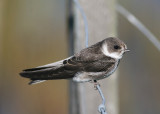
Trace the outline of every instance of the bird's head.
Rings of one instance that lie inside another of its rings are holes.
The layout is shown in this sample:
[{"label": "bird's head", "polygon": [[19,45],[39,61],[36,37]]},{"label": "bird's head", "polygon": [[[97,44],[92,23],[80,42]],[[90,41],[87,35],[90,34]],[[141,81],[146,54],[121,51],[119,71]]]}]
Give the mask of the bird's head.
[{"label": "bird's head", "polygon": [[106,38],[103,42],[102,46],[102,50],[103,54],[105,54],[107,56],[117,59],[121,59],[124,53],[129,51],[127,48],[126,44],[124,42],[117,38],[109,37],[111,38]]}]

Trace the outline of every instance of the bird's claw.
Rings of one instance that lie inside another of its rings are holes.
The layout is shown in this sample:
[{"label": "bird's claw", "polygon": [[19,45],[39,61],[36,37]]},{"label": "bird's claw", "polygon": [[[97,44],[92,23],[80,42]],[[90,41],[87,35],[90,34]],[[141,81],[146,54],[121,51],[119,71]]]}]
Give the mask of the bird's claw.
[{"label": "bird's claw", "polygon": [[94,82],[94,89],[97,90],[97,86],[101,86],[100,85],[95,79]]}]

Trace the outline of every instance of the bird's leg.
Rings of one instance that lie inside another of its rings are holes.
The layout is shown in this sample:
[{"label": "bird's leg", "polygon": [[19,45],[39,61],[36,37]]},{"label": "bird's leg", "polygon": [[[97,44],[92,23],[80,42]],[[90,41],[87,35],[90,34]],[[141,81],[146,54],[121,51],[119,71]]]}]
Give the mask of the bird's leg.
[{"label": "bird's leg", "polygon": [[101,86],[100,85],[97,81],[98,80],[93,80],[94,84],[94,89],[97,90],[97,85]]}]

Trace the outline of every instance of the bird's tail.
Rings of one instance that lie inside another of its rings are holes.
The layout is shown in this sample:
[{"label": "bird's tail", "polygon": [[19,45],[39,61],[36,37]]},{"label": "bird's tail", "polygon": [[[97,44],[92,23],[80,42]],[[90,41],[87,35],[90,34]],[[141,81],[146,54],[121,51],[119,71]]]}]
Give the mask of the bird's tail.
[{"label": "bird's tail", "polygon": [[50,67],[35,68],[29,69],[24,70],[19,74],[23,77],[32,79],[30,80],[32,81],[28,84],[32,85],[30,84],[35,84],[46,81],[47,80],[51,80],[62,79],[66,79],[71,78],[74,76],[72,75],[65,74],[65,72],[63,66],[58,68]]},{"label": "bird's tail", "polygon": [[30,80],[32,81],[28,84],[32,85],[30,84],[36,84],[42,82],[46,81],[44,80],[49,80],[49,75],[51,75],[51,70],[55,70],[51,67],[43,67],[39,68],[35,68],[27,69],[24,70],[19,74],[23,77],[32,79]]},{"label": "bird's tail", "polygon": [[72,78],[73,76],[72,72],[70,75],[69,73],[65,71],[65,68],[63,64],[63,61],[59,61],[59,62],[54,63],[38,67],[34,68],[28,69],[23,70],[20,74],[21,76],[27,78],[31,79],[31,82],[28,84],[32,85],[30,84],[35,84],[46,81],[46,80],[50,80],[63,79]]}]

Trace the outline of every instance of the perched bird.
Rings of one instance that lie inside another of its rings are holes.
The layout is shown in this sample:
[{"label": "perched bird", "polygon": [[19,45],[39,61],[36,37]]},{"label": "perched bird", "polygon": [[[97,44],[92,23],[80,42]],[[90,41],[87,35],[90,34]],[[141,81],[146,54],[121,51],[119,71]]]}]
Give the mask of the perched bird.
[{"label": "perched bird", "polygon": [[81,50],[79,53],[77,53],[70,57],[60,61],[53,63],[41,66],[35,68],[27,69],[24,70],[19,74],[23,77],[32,79],[30,80],[32,81],[28,84],[34,84],[42,82],[47,80],[66,79],[73,79],[73,81],[80,82],[87,82],[92,81],[96,82],[98,80],[103,79],[109,76],[116,70],[121,58],[122,58],[123,54],[128,51],[127,47],[124,42],[117,38],[111,37],[109,37],[91,46]]}]

